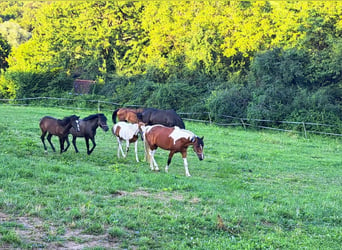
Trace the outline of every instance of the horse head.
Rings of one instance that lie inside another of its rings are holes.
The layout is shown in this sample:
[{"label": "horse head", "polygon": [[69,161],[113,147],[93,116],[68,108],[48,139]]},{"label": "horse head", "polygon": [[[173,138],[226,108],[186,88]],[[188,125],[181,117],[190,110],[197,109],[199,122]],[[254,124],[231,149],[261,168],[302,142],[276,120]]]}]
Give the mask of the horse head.
[{"label": "horse head", "polygon": [[69,117],[70,119],[71,127],[75,129],[75,131],[79,132],[80,130],[80,124],[79,126],[80,121],[79,120],[80,116],[73,115]]},{"label": "horse head", "polygon": [[105,115],[103,114],[98,114],[98,126],[101,127],[106,133],[109,129],[109,128],[106,122],[107,122],[107,119]]},{"label": "horse head", "polygon": [[203,160],[204,158],[203,147],[204,149],[204,143],[203,141],[204,137],[200,138],[201,137],[194,136],[191,140],[193,143],[193,147],[194,151],[197,155],[199,159],[199,160]]}]

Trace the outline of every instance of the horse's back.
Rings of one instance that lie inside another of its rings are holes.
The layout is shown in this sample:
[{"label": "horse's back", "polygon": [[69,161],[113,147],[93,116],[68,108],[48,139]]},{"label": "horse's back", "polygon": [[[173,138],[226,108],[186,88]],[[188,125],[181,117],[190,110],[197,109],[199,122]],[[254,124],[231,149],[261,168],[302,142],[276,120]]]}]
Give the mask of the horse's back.
[{"label": "horse's back", "polygon": [[172,109],[168,110],[161,110],[153,108],[149,108],[144,110],[141,114],[139,118],[145,123],[148,125],[152,125],[159,124],[169,127],[172,127],[177,126],[183,129],[185,128],[184,122],[183,121],[177,113],[173,110]]},{"label": "horse's back", "polygon": [[118,121],[126,121],[132,123],[138,123],[139,121],[137,117],[137,112],[141,112],[143,110],[138,109],[124,108],[119,108],[113,112],[112,119],[112,120],[115,125],[117,117]]},{"label": "horse's back", "polygon": [[145,138],[151,148],[159,147],[168,150],[172,150],[181,151],[184,146],[188,145],[190,139],[193,135],[193,132],[177,127],[168,127],[161,125],[154,125],[152,126],[148,126],[145,132]]},{"label": "horse's back", "polygon": [[49,127],[54,126],[56,126],[57,122],[57,118],[55,118],[51,116],[43,116],[45,117],[41,118],[39,125],[41,129],[45,131],[49,129]]},{"label": "horse's back", "polygon": [[153,144],[168,137],[172,132],[175,129],[172,127],[168,127],[163,125],[157,124],[158,125],[147,126],[146,129],[145,133],[147,138],[152,141],[153,141]]},{"label": "horse's back", "polygon": [[131,139],[136,133],[138,129],[138,124],[133,124],[121,121],[115,124],[114,125],[112,129],[113,134],[121,138],[126,139]]}]

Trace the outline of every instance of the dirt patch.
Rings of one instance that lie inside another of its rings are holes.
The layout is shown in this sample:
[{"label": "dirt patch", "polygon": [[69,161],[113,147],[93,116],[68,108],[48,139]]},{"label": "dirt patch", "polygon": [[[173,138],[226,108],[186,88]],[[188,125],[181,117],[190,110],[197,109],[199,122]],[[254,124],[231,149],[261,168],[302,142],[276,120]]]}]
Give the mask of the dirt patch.
[{"label": "dirt patch", "polygon": [[[19,217],[15,217],[4,213],[0,211],[0,224],[11,222],[15,224],[10,226],[10,230],[14,230],[22,242],[30,246],[35,249],[69,249],[74,250],[79,249],[100,247],[106,249],[120,249],[120,243],[117,239],[113,238],[107,233],[100,235],[88,235],[81,232],[83,231],[76,229],[64,228],[65,232],[61,233],[58,233],[58,226],[35,217],[27,217],[23,216]],[[117,191],[110,197],[123,197],[127,196],[152,198],[168,202],[173,200],[180,201],[186,201],[186,199],[183,195],[172,192],[160,192],[154,193],[147,190],[140,189],[133,192],[121,191]],[[187,201],[194,204],[199,203],[200,199],[195,197]],[[11,249],[11,246],[2,244],[0,248],[5,249]]]},{"label": "dirt patch", "polygon": [[[154,198],[160,200],[166,201],[175,200],[180,201],[184,201],[186,200],[182,195],[168,192],[164,192],[152,193],[142,189],[138,189],[138,190],[132,192],[122,191],[117,191],[112,195],[116,197],[130,196],[139,197],[139,196],[144,197],[149,197]],[[196,197],[188,201],[191,203],[199,203],[200,201],[200,199]]]},{"label": "dirt patch", "polygon": [[[117,242],[107,234],[101,235],[92,235],[82,234],[82,230],[76,230],[66,229],[66,232],[62,235],[58,235],[58,240],[50,243],[49,236],[57,236],[57,227],[51,224],[47,224],[42,220],[38,218],[26,217],[22,217],[14,218],[4,213],[0,212],[0,223],[12,222],[17,224],[17,226],[13,228],[17,235],[20,237],[21,241],[31,246],[35,249],[69,249],[74,250],[79,249],[100,247],[107,249],[119,249],[120,244]],[[5,245],[0,246],[5,249],[12,249],[8,244]]]}]

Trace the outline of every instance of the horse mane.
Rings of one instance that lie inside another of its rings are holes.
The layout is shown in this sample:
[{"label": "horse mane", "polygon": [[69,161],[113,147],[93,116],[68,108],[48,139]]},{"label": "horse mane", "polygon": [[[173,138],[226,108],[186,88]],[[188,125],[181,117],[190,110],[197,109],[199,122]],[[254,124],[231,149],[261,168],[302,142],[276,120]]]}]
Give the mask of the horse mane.
[{"label": "horse mane", "polygon": [[199,144],[202,146],[204,146],[203,137],[201,138],[197,136],[196,137],[197,139]]},{"label": "horse mane", "polygon": [[83,118],[83,121],[86,121],[95,119],[99,116],[100,116],[106,119],[106,118],[103,113],[99,113],[101,114],[94,114],[90,115],[87,117]]},{"label": "horse mane", "polygon": [[61,120],[62,119],[57,119],[57,123],[61,125],[62,126],[64,126],[68,124],[72,118],[75,118],[76,120],[77,116],[75,115],[70,115],[72,116],[65,117]]}]

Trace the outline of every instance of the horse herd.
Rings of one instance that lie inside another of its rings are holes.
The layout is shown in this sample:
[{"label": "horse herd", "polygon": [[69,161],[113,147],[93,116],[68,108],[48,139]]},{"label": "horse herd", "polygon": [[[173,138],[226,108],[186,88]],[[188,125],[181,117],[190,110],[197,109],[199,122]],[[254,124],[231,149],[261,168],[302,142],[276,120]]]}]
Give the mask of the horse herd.
[{"label": "horse herd", "polygon": [[[174,110],[163,110],[152,108],[130,109],[132,108],[119,108],[113,112],[112,117],[113,124],[112,133],[116,137],[118,144],[117,156],[120,158],[120,153],[125,158],[129,150],[130,143],[135,143],[135,153],[136,161],[139,162],[138,153],[138,145],[139,133],[144,142],[145,154],[145,158],[150,164],[151,170],[159,171],[159,167],[154,158],[155,151],[159,147],[170,152],[165,169],[167,173],[173,155],[178,152],[181,153],[184,163],[185,175],[190,176],[187,159],[187,147],[192,146],[200,161],[204,159],[203,150],[204,145],[203,141],[203,137],[196,136],[193,132],[186,130],[184,122]],[[79,116],[73,115],[60,119],[49,116],[44,116],[40,121],[41,139],[46,153],[47,149],[45,142],[45,135],[47,134],[47,139],[54,152],[55,148],[51,141],[51,137],[54,135],[59,137],[60,149],[60,153],[66,152],[70,145],[68,135],[72,134],[72,142],[76,153],[79,152],[76,145],[76,137],[84,137],[87,149],[87,154],[90,155],[96,146],[95,139],[96,131],[98,127],[102,128],[105,132],[109,130],[106,116],[100,112],[81,119]],[[126,141],[126,148],[124,153],[122,146],[122,141]],[[89,140],[93,143],[90,149]],[[64,149],[65,141],[67,145]]]}]

